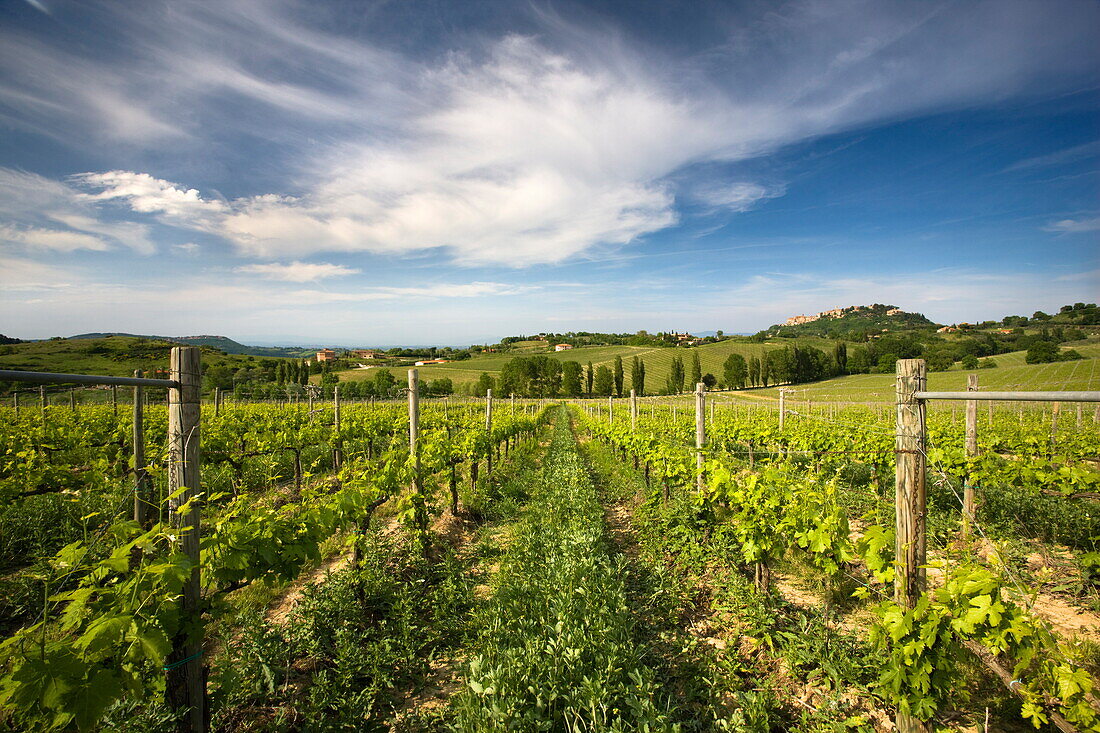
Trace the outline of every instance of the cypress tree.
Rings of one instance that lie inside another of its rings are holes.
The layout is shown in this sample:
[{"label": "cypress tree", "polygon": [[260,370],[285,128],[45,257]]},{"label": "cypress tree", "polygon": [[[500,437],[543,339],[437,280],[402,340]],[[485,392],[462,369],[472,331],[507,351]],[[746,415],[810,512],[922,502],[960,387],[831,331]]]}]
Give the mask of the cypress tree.
[{"label": "cypress tree", "polygon": [[613,374],[615,392],[618,397],[623,397],[624,375],[623,361],[621,356],[616,356]]},{"label": "cypress tree", "polygon": [[697,350],[692,350],[692,356],[691,373],[689,385],[692,388],[702,381],[701,360]]},{"label": "cypress tree", "polygon": [[587,365],[586,384],[586,393],[590,395],[593,393],[594,379],[594,371],[592,362],[590,360]]},{"label": "cypress tree", "polygon": [[631,377],[631,385],[637,396],[644,396],[644,364],[640,358],[636,356],[632,358]]}]

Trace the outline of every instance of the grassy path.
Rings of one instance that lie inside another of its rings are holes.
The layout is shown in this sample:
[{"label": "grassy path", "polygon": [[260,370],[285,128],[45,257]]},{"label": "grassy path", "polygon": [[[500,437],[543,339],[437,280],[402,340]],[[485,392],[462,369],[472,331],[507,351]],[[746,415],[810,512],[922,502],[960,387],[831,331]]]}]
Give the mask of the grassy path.
[{"label": "grassy path", "polygon": [[625,582],[626,559],[615,550],[608,537],[600,495],[580,455],[567,412],[563,409],[556,419],[551,445],[539,472],[530,477],[530,500],[515,526],[492,584],[492,595],[475,622],[481,628],[469,665],[467,687],[453,702],[458,731],[531,730],[580,731],[677,730],[667,711],[669,694],[658,685],[656,671],[645,663],[646,649],[639,645]]}]

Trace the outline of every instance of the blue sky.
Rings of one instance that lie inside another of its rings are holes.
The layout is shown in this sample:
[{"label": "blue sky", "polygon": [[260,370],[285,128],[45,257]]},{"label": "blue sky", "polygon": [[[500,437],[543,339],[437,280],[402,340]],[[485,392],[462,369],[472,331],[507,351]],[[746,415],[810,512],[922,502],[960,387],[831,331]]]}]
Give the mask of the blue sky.
[{"label": "blue sky", "polygon": [[27,338],[109,330],[176,335],[218,333],[249,343],[461,344],[547,330],[759,330],[790,315],[857,303],[888,302],[947,323],[1052,309],[1100,295],[1100,44],[1100,3],[1082,1],[900,2],[837,0],[726,3],[302,2],[283,0],[124,3],[0,0],[0,332]]}]

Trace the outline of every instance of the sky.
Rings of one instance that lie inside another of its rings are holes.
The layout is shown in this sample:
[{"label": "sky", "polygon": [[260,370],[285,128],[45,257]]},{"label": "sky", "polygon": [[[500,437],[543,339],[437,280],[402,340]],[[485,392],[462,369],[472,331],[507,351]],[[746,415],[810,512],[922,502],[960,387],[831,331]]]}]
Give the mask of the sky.
[{"label": "sky", "polygon": [[546,331],[757,331],[792,315],[856,304],[889,303],[944,323],[990,319],[1097,299],[1100,290],[1100,4],[1093,0],[693,2],[422,2],[0,0],[0,333],[27,339],[107,330],[177,336],[217,333],[250,344],[469,344]]}]

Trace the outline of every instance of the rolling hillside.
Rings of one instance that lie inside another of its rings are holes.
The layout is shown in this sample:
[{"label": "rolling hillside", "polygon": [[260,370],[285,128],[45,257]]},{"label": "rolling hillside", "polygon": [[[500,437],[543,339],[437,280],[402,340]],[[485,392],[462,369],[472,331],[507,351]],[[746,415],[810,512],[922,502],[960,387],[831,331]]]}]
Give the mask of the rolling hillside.
[{"label": "rolling hillside", "polygon": [[[779,339],[763,343],[728,341],[691,348],[658,348],[619,346],[587,347],[547,354],[550,358],[611,366],[616,356],[622,356],[629,384],[630,359],[636,355],[645,361],[647,392],[656,392],[664,385],[674,357],[681,357],[689,369],[692,352],[699,352],[703,374],[710,372],[720,377],[723,362],[730,353],[739,353],[746,358],[795,343],[829,350],[834,342],[823,339]],[[1048,364],[1026,365],[1022,350],[994,356],[997,368],[977,370],[982,388],[1005,390],[1100,390],[1100,342],[1094,340],[1071,345],[1086,358],[1081,360]],[[889,374],[862,374],[841,377],[790,387],[793,398],[801,400],[852,402],[891,402],[894,395],[894,376]],[[502,365],[517,354],[493,354],[451,364],[418,368],[422,381],[449,377],[456,386],[476,382],[482,371],[496,377]],[[929,382],[931,388],[949,390],[964,389],[968,372],[957,366],[948,371],[930,373]],[[724,399],[778,399],[778,387],[716,393]],[[339,372],[342,381],[373,378],[376,369]],[[399,380],[403,379],[408,367],[390,369]]]},{"label": "rolling hillside", "polygon": [[[723,363],[730,353],[739,353],[745,357],[758,356],[765,351],[795,344],[814,346],[824,349],[831,349],[834,341],[808,338],[804,339],[779,339],[762,343],[732,340],[690,348],[615,346],[580,347],[567,351],[546,353],[548,357],[563,361],[576,361],[584,365],[590,362],[595,366],[612,366],[617,355],[622,357],[625,371],[629,374],[631,359],[636,356],[645,362],[647,390],[654,391],[663,386],[671,369],[672,358],[679,357],[684,360],[685,368],[689,370],[693,351],[699,353],[703,374],[709,372],[720,378]],[[483,371],[495,377],[505,362],[522,354],[507,353],[485,355],[463,361],[428,367],[418,367],[422,381],[448,377],[457,385],[476,381]],[[338,373],[341,380],[346,381],[373,378],[376,369],[343,371]],[[401,380],[408,367],[390,369]]]},{"label": "rolling hillside", "polygon": [[[928,375],[929,389],[950,391],[966,389],[966,375],[973,373],[979,374],[979,389],[998,390],[1100,390],[1100,343],[1093,339],[1086,345],[1076,344],[1071,346],[1086,358],[1080,360],[1029,365],[1025,363],[1024,352],[1013,352],[992,357],[998,366],[992,369],[970,370],[953,369],[945,372],[933,372]],[[794,399],[821,402],[890,402],[894,400],[895,379],[892,374],[866,374],[846,376],[787,388]],[[757,398],[778,399],[778,387],[720,394],[735,399],[750,399]]]},{"label": "rolling hillside", "polygon": [[[126,336],[108,336],[101,338],[81,338],[38,341],[0,346],[0,369],[55,372],[74,374],[96,374],[112,376],[130,376],[136,368],[149,372],[168,368],[170,349],[179,343]],[[258,364],[256,356],[222,354],[210,347],[203,347],[203,367],[226,363],[235,369]]]}]

